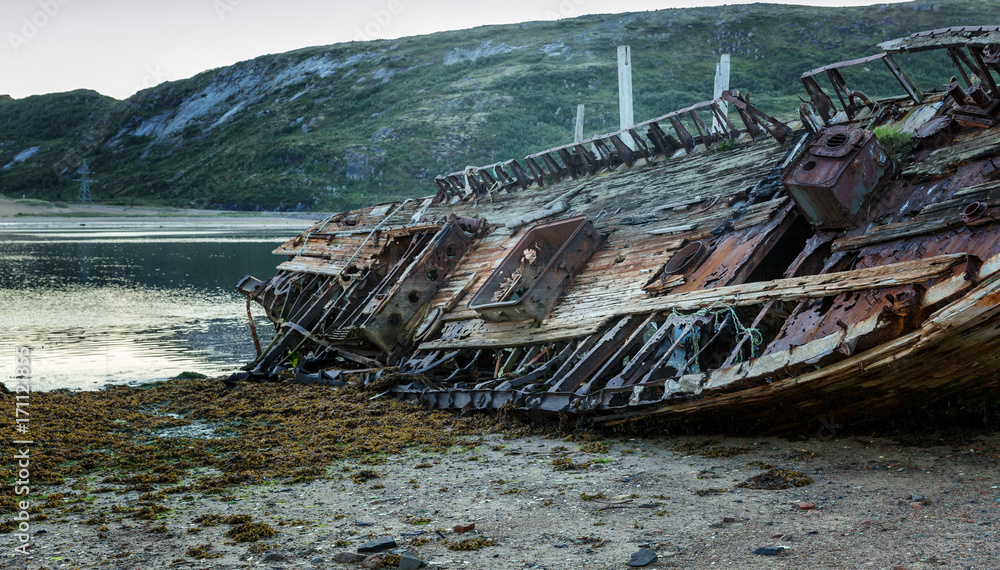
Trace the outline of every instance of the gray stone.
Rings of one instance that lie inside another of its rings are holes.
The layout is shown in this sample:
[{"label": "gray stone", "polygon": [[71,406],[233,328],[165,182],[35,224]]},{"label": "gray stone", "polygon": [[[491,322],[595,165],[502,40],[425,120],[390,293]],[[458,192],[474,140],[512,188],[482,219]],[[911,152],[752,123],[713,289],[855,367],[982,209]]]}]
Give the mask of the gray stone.
[{"label": "gray stone", "polygon": [[333,559],[337,562],[344,563],[359,563],[364,560],[366,556],[359,554],[351,552],[341,552],[334,555]]},{"label": "gray stone", "polygon": [[642,567],[647,566],[657,561],[658,557],[654,551],[648,548],[642,548],[632,554],[628,563],[628,566],[633,567]]},{"label": "gray stone", "polygon": [[271,553],[266,556],[263,560],[265,562],[279,562],[285,560],[285,556],[279,553]]},{"label": "gray stone", "polygon": [[384,536],[375,539],[360,546],[357,550],[360,553],[372,553],[385,551],[398,545],[392,536]]},{"label": "gray stone", "polygon": [[783,552],[788,549],[788,547],[780,546],[765,546],[757,548],[754,552],[754,554],[766,556],[775,556],[779,555]]},{"label": "gray stone", "polygon": [[414,554],[410,552],[406,552],[401,555],[400,562],[398,568],[400,570],[415,570],[426,567],[428,565],[424,561]]}]

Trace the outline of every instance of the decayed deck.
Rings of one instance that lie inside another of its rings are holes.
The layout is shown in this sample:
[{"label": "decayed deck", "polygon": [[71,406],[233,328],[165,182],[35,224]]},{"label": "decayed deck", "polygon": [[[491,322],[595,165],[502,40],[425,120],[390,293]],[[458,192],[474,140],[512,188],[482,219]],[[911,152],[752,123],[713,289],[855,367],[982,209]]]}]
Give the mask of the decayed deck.
[{"label": "decayed deck", "polygon": [[[274,251],[289,257],[270,281],[243,280],[239,289],[266,307],[280,334],[248,369],[257,376],[296,366],[300,380],[326,382],[351,374],[382,381],[389,393],[440,408],[505,408],[590,415],[599,421],[719,414],[736,408],[747,418],[764,416],[780,405],[788,417],[865,414],[938,395],[996,386],[1000,241],[995,210],[1000,204],[1000,140],[996,117],[1000,92],[991,80],[939,92],[921,92],[897,66],[890,53],[943,48],[981,77],[1000,71],[1000,56],[986,43],[1000,31],[990,27],[941,30],[883,44],[887,52],[803,73],[810,102],[800,122],[784,125],[751,107],[734,92],[619,132],[510,161],[439,177],[437,195],[332,215]],[[845,86],[839,68],[879,60],[899,79],[906,95],[877,103]],[[548,224],[577,217],[598,236],[595,252],[530,241]],[[916,135],[916,145],[893,164],[867,128],[886,126]],[[720,116],[720,103],[728,101],[743,123],[724,122],[725,133],[710,133],[699,112]],[[490,283],[507,312],[490,311],[472,301]],[[522,267],[527,275],[548,275],[544,292],[520,286]],[[812,77],[828,75],[843,106],[822,92]],[[519,272],[494,273],[509,254]],[[718,150],[721,139],[735,142],[734,150]]]}]

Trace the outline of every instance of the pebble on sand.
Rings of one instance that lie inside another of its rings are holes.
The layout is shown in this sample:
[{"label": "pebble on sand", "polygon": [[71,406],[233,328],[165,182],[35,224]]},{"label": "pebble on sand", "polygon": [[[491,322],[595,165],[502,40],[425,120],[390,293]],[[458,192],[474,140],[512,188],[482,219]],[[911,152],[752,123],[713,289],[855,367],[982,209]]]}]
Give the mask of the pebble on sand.
[{"label": "pebble on sand", "polygon": [[393,537],[389,536],[383,536],[377,538],[358,547],[357,551],[360,553],[367,553],[380,552],[397,546],[397,544]]},{"label": "pebble on sand", "polygon": [[650,565],[658,559],[657,554],[652,550],[648,548],[642,548],[632,554],[628,564],[631,567],[642,567]]}]

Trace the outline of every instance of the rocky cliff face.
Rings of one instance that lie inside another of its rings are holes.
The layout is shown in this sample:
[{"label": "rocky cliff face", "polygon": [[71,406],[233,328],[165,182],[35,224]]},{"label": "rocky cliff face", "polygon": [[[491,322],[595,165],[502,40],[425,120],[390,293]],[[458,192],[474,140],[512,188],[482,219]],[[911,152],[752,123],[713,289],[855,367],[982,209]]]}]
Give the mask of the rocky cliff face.
[{"label": "rocky cliff face", "polygon": [[[122,203],[151,203],[249,209],[338,209],[434,192],[433,176],[473,165],[514,157],[566,142],[572,135],[577,103],[585,103],[587,136],[618,128],[615,45],[632,44],[636,119],[650,118],[710,97],[715,63],[721,53],[732,53],[732,87],[750,92],[755,103],[780,116],[794,110],[801,72],[826,63],[873,53],[876,42],[922,29],[990,21],[1000,2],[923,2],[838,10],[760,5],[650,12],[478,28],[391,41],[353,42],[266,56],[145,90],[122,102],[85,91],[16,99],[0,96],[0,194],[67,200],[76,195],[75,175],[84,158],[91,165],[95,200]],[[852,78],[859,89],[879,95],[886,83],[874,73]],[[915,70],[913,78],[927,87],[936,86],[947,61],[940,68]]]}]

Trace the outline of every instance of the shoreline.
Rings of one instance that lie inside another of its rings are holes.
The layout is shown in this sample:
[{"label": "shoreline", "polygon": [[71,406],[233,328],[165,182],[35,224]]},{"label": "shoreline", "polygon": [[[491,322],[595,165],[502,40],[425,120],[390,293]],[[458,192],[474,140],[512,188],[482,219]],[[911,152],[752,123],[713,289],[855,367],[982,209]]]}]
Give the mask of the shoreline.
[{"label": "shoreline", "polygon": [[322,212],[262,212],[190,209],[162,207],[115,206],[96,204],[73,204],[38,203],[43,201],[21,201],[0,196],[0,226],[35,225],[77,225],[101,222],[132,223],[194,222],[223,224],[262,223],[273,225],[283,223],[290,226],[295,224],[303,230],[312,222],[323,218],[330,214]]},{"label": "shoreline", "polygon": [[[651,548],[659,558],[650,568],[992,568],[1000,555],[1000,431],[956,429],[928,433],[781,437],[770,435],[627,435],[586,431],[567,434],[551,426],[483,416],[468,418],[425,410],[358,390],[279,384],[246,384],[226,391],[218,380],[168,381],[142,388],[118,387],[91,393],[32,393],[33,476],[49,483],[32,491],[32,557],[13,556],[14,534],[0,534],[10,569],[40,566],[143,568],[171,565],[194,568],[359,568],[359,564],[335,562],[337,553],[353,553],[368,540],[391,535],[397,545],[381,554],[411,550],[433,568],[478,568],[621,569],[640,548]],[[12,395],[3,394],[0,421],[14,423]],[[10,486],[6,485],[3,521],[12,519]],[[789,547],[772,556],[753,553],[765,546]],[[5,482],[12,474],[7,459],[0,464]],[[475,530],[458,534],[453,527],[472,524]],[[800,487],[760,488],[784,481]],[[398,559],[383,555],[388,568]]]}]

